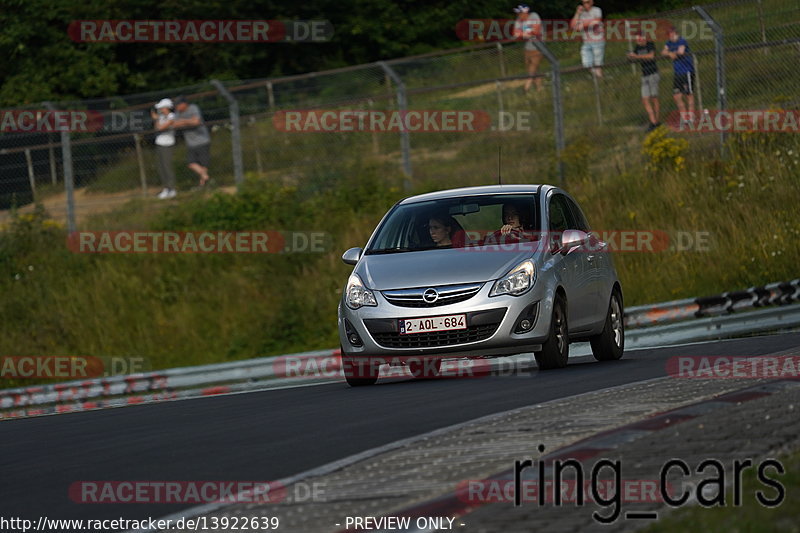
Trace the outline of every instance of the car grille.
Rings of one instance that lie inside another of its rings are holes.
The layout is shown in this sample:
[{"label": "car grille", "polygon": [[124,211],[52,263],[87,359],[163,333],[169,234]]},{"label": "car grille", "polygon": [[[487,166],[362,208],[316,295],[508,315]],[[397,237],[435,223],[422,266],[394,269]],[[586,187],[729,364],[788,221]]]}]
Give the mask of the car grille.
[{"label": "car grille", "polygon": [[[468,300],[478,293],[482,287],[484,283],[475,283],[477,284],[458,285],[424,288],[385,291],[382,293],[388,302],[396,306],[414,308],[425,308],[436,307],[458,303]],[[429,302],[424,299],[423,295],[430,289],[435,289],[438,294],[438,299],[434,302]]]},{"label": "car grille", "polygon": [[469,327],[465,330],[436,332],[405,335],[397,333],[380,333],[373,336],[376,342],[380,345],[389,348],[418,348],[447,346],[470,343],[488,339],[497,329],[500,323]]},{"label": "car grille", "polygon": [[386,348],[407,349],[456,346],[485,340],[491,337],[498,329],[506,313],[506,308],[466,313],[467,321],[467,329],[402,335],[399,332],[399,319],[365,319],[364,323],[367,329],[377,344]]}]

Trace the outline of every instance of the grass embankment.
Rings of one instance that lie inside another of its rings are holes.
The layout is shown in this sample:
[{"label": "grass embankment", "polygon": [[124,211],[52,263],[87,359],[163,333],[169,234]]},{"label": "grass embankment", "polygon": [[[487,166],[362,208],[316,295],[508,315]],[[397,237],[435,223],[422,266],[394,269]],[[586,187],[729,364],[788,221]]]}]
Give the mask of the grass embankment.
[{"label": "grass embankment", "polygon": [[[218,194],[187,197],[152,218],[141,218],[142,202],[132,202],[125,209],[94,222],[107,229],[234,230],[261,229],[324,231],[331,235],[332,248],[323,254],[235,255],[78,255],[65,248],[65,230],[37,215],[18,216],[0,237],[0,314],[0,353],[7,355],[145,355],[154,369],[337,346],[335,307],[349,269],[338,260],[343,249],[363,244],[385,210],[402,195],[399,174],[392,166],[357,163],[341,174],[333,171],[303,186],[281,186],[267,179],[249,178],[239,195]],[[657,170],[575,179],[569,189],[583,204],[592,225],[600,229],[651,229],[711,232],[713,245],[709,251],[616,254],[616,260],[628,305],[714,293],[796,276],[800,252],[794,243],[800,235],[800,214],[797,209],[800,146],[793,137],[759,135],[735,139],[735,155],[726,163],[685,152],[686,163],[670,153],[676,140],[655,135],[648,153]],[[415,192],[464,184],[457,174],[440,178],[436,183],[419,183]]]},{"label": "grass embankment", "polygon": [[[270,255],[78,255],[66,250],[64,230],[35,215],[18,216],[0,235],[0,355],[145,355],[153,369],[247,358],[337,345],[335,312],[339,294],[349,270],[338,258],[345,248],[362,245],[388,206],[405,195],[399,165],[399,140],[396,134],[346,133],[297,134],[276,131],[268,121],[244,125],[242,139],[247,180],[239,195],[183,193],[192,180],[186,169],[179,171],[181,195],[166,209],[155,199],[131,201],[125,208],[85,220],[82,230],[188,229],[326,231],[332,248],[324,254]],[[616,255],[627,306],[720,292],[798,276],[800,224],[800,144],[796,136],[781,134],[744,134],[731,137],[727,159],[715,156],[716,137],[686,138],[661,132],[651,136],[643,151],[638,76],[626,65],[608,70],[602,89],[604,125],[595,120],[593,83],[585,74],[564,77],[568,146],[563,158],[568,172],[566,188],[581,202],[593,227],[602,230],[662,230],[672,234],[706,232],[711,236],[711,249]],[[495,182],[498,144],[503,146],[503,182],[508,183],[555,182],[550,94],[527,98],[518,88],[502,90],[504,109],[532,111],[532,131],[465,133],[419,133],[412,136],[414,175],[411,193]],[[498,109],[498,98],[493,86],[410,95],[410,107],[418,109]],[[796,87],[797,72],[787,72],[789,50],[776,49],[765,59],[755,56],[773,75],[769,84],[750,84],[747,106],[768,107],[782,103],[774,84]],[[104,172],[90,187],[97,191],[136,190],[140,187],[134,154]],[[224,128],[214,135],[212,171],[219,185],[234,182],[227,157],[230,136]],[[489,78],[498,65],[488,56],[480,62],[454,59],[453,70],[440,76],[452,76],[460,67],[485,70]],[[505,55],[510,74],[522,64],[520,46]],[[729,87],[736,87],[748,69],[729,68]]]}]

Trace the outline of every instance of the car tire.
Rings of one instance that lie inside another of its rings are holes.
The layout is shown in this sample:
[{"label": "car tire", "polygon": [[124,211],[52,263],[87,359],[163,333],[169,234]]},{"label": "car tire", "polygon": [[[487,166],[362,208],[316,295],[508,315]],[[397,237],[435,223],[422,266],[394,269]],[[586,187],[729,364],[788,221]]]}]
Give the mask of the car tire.
[{"label": "car tire", "polygon": [[414,361],[410,361],[407,365],[412,376],[417,379],[427,379],[436,378],[440,376],[441,367],[442,363],[441,359],[426,359],[428,360]]},{"label": "car tire", "polygon": [[342,351],[341,356],[341,364],[343,373],[347,384],[351,387],[361,387],[374,385],[377,381],[379,373],[379,365],[373,365],[368,357],[360,356],[349,356]]},{"label": "car tire", "polygon": [[542,345],[542,351],[534,353],[539,370],[548,370],[552,369],[563,368],[567,365],[569,353],[569,338],[567,316],[567,308],[565,300],[561,295],[556,295],[553,304],[553,311],[548,339]]},{"label": "car tire", "polygon": [[603,361],[619,360],[623,356],[625,339],[624,328],[624,313],[621,295],[618,290],[614,290],[611,296],[603,330],[600,334],[590,339],[591,346],[593,354],[596,360]]}]

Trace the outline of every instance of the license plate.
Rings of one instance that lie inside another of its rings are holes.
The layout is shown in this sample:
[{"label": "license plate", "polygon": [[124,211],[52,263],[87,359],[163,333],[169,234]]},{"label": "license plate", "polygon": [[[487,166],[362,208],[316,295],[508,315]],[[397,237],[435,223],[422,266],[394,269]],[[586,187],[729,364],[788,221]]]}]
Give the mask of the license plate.
[{"label": "license plate", "polygon": [[465,313],[457,315],[452,315],[433,317],[406,319],[401,319],[399,324],[400,328],[400,334],[412,334],[442,331],[467,329]]}]

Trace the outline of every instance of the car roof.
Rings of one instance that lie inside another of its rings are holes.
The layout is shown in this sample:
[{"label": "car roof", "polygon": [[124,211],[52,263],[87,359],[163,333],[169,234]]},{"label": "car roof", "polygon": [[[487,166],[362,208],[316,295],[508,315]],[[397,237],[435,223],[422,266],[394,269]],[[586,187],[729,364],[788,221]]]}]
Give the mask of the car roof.
[{"label": "car roof", "polygon": [[541,185],[512,184],[508,185],[498,185],[460,188],[433,192],[407,198],[401,201],[400,204],[409,204],[426,201],[472,196],[500,194],[528,194],[535,193],[540,191],[544,193],[556,187],[549,185]]}]

